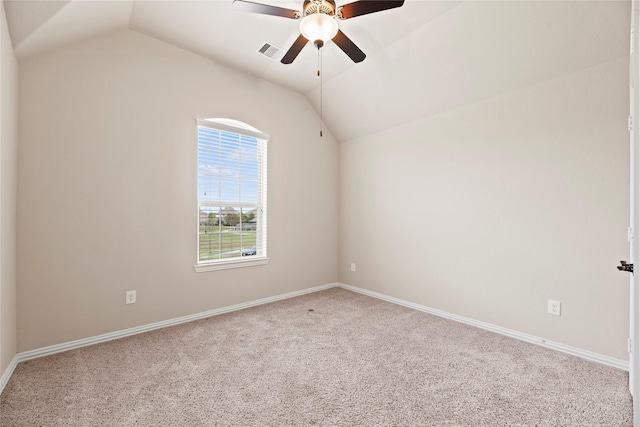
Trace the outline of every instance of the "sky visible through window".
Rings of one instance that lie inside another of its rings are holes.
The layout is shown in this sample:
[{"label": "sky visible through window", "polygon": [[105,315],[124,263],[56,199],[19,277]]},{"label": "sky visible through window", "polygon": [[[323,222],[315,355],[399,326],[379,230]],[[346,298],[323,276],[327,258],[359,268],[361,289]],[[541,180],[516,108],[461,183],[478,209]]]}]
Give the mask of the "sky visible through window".
[{"label": "sky visible through window", "polygon": [[199,157],[198,197],[202,201],[216,202],[227,206],[242,203],[258,203],[258,142],[257,138],[204,127],[198,127]]}]

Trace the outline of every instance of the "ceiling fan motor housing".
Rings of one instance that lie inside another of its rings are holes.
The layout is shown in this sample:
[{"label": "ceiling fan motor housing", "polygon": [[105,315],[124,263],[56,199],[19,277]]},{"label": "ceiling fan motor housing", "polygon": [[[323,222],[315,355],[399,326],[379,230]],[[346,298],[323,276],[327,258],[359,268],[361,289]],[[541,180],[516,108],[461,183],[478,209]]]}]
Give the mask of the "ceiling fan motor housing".
[{"label": "ceiling fan motor housing", "polygon": [[325,14],[331,16],[335,16],[336,10],[336,5],[335,1],[331,0],[305,0],[303,6],[303,15],[306,16],[317,13]]}]

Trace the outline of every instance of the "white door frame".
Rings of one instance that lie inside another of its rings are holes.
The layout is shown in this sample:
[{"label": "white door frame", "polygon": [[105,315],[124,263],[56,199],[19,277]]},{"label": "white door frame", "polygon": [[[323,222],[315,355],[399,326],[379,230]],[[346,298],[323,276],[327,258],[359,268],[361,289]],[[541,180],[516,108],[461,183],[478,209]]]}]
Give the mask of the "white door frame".
[{"label": "white door frame", "polygon": [[639,0],[632,0],[631,9],[630,56],[630,71],[629,75],[630,97],[629,127],[630,133],[630,231],[629,235],[630,247],[630,260],[634,265],[636,273],[631,275],[630,282],[630,344],[629,371],[630,391],[633,397],[633,415],[634,427],[640,427],[640,291],[639,287],[640,265],[640,250],[635,250],[635,242],[640,242],[639,230],[640,224],[638,216],[640,212],[640,137],[640,63],[639,59],[640,39],[640,7]]}]

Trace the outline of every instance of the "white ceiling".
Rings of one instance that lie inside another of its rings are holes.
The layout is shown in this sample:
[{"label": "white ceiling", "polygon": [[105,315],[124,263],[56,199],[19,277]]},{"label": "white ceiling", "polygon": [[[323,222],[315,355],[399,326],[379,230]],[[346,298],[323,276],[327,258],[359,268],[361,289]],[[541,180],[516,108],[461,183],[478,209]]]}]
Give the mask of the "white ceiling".
[{"label": "white ceiling", "polygon": [[[403,7],[339,22],[341,29],[368,55],[364,62],[355,65],[335,44],[329,43],[323,48],[324,120],[337,139],[342,141],[484,99],[625,56],[629,48],[630,1],[449,1],[407,0]],[[301,93],[318,109],[320,79],[316,75],[318,57],[315,49],[309,44],[290,66],[256,53],[265,41],[287,50],[298,35],[299,21],[238,11],[233,8],[231,0],[195,1],[112,0],[108,1],[81,0],[57,1],[4,0],[6,14],[16,56],[21,59],[122,29],[133,30],[172,44]],[[269,4],[301,10],[302,0],[263,0]]]}]

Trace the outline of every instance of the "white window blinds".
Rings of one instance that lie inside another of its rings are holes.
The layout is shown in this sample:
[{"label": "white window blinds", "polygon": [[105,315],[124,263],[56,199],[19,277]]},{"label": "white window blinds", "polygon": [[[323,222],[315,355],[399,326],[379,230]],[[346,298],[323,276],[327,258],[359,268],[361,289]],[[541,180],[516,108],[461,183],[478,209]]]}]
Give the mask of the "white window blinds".
[{"label": "white window blinds", "polygon": [[236,267],[248,264],[254,264],[256,260],[266,260],[267,253],[266,218],[266,147],[268,136],[243,123],[221,119],[198,120],[198,265],[224,265]]}]

